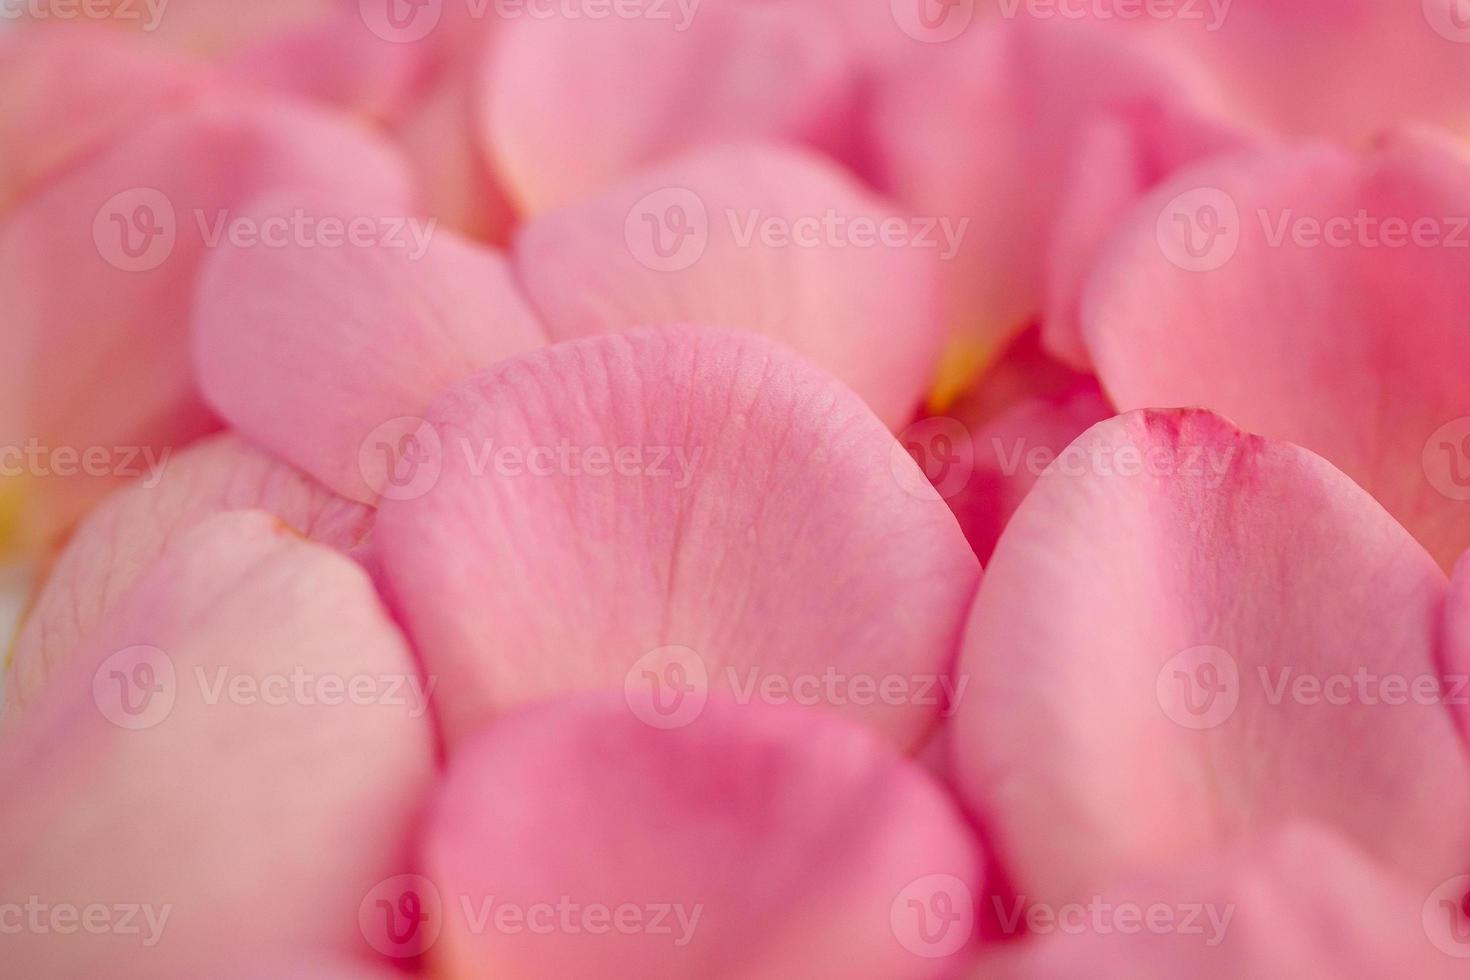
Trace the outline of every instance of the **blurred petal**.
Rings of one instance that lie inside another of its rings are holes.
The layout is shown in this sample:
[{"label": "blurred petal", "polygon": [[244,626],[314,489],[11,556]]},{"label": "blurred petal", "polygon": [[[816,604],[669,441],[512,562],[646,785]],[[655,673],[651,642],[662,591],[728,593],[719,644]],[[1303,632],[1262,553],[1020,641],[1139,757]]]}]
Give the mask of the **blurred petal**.
[{"label": "blurred petal", "polygon": [[970,221],[959,258],[950,264],[954,330],[978,343],[972,367],[978,369],[1007,337],[1023,328],[1042,311],[1049,242],[1088,123],[1106,111],[1204,103],[1203,84],[1161,53],[1127,36],[1082,24],[978,22],[950,43],[929,45],[933,53],[895,66],[878,90],[875,129],[878,183],[920,216]]},{"label": "blurred petal", "polygon": [[455,230],[477,239],[505,243],[515,218],[501,182],[482,148],[479,80],[481,59],[463,54],[448,63],[439,75],[395,122],[393,133],[409,158],[424,192],[428,213]]},{"label": "blurred petal", "polygon": [[1208,412],[1157,412],[1129,414],[1090,429],[1036,484],[1000,540],[969,622],[959,672],[973,687],[957,714],[954,743],[958,777],[1020,892],[1044,902],[1069,901],[1140,867],[1178,859],[1303,818],[1328,824],[1416,882],[1438,880],[1465,857],[1470,841],[1470,766],[1440,695],[1433,647],[1446,581],[1429,556],[1370,497],[1324,461],[1299,448],[1243,434]]},{"label": "blurred petal", "polygon": [[450,743],[460,742],[492,716],[518,703],[575,690],[623,688],[657,700],[665,684],[700,689],[687,703],[695,710],[708,689],[744,691],[744,699],[771,698],[770,689],[867,721],[901,746],[914,746],[938,719],[965,607],[973,593],[979,569],[952,516],[907,455],[851,392],[791,353],[751,334],[683,327],[561,344],[508,362],[455,387],[435,404],[382,507],[376,537],[390,591],[431,671],[446,679],[441,718]]},{"label": "blurred petal", "polygon": [[1470,165],[1459,152],[1424,133],[1405,133],[1366,158],[1323,147],[1275,150],[1224,159],[1181,173],[1138,206],[1110,242],[1084,301],[1083,330],[1101,381],[1120,410],[1158,406],[1198,406],[1224,413],[1251,431],[1296,443],[1324,456],[1374,495],[1447,568],[1470,544],[1470,455],[1470,394],[1459,367],[1470,358],[1462,288],[1470,267]]},{"label": "blurred petal", "polygon": [[908,223],[892,204],[868,193],[837,167],[803,152],[751,145],[701,152],[628,182],[593,201],[544,216],[521,230],[515,245],[516,273],[554,338],[562,339],[641,326],[699,323],[754,329],[795,348],[852,387],[890,427],[899,428],[912,417],[931,381],[942,340],[940,281],[944,241],[937,231]]},{"label": "blurred petal", "polygon": [[1079,321],[1079,308],[1084,287],[1110,234],[1145,193],[1171,175],[1196,161],[1247,148],[1252,142],[1250,135],[1213,120],[1171,107],[1151,107],[1107,114],[1087,126],[1063,187],[1056,225],[1047,255],[1046,300],[1043,324],[1048,351],[1082,369],[1090,365]]},{"label": "blurred petal", "polygon": [[340,0],[249,0],[248,4],[233,0],[88,0],[84,5],[72,0],[26,0],[26,11],[33,19],[75,26],[78,20],[106,21],[109,25],[200,54],[214,55],[232,51],[261,39],[309,25],[340,6]]},{"label": "blurred petal", "polygon": [[365,29],[355,3],[296,30],[273,35],[239,52],[227,63],[231,71],[243,80],[273,91],[287,92],[378,119],[386,119],[403,109],[417,93],[417,87],[430,67],[430,53],[421,47],[394,43]]},{"label": "blurred petal", "polygon": [[[663,731],[641,723],[618,697],[586,697],[549,703],[512,715],[464,747],[437,798],[428,836],[426,863],[445,902],[444,935],[431,954],[450,975],[512,977],[573,976],[625,977],[734,976],[745,978],[920,978],[946,974],[968,935],[980,863],[978,849],[950,800],[926,775],[859,728],[805,709],[742,706],[716,701],[690,726]],[[503,909],[531,909],[560,899],[574,909],[620,910],[617,929],[554,928],[550,934],[474,929],[469,915],[491,901]],[[627,929],[628,908],[648,917],[646,929]],[[911,925],[932,906],[946,917]],[[650,919],[660,907],[668,914],[661,933]]]},{"label": "blurred petal", "polygon": [[236,509],[266,511],[309,539],[346,552],[366,536],[373,516],[369,509],[345,500],[234,436],[220,435],[203,441],[171,458],[155,460],[153,469],[104,501],[83,522],[49,572],[18,634],[4,691],[12,707],[30,701],[57,665],[75,654],[81,642],[129,592],[137,580],[172,543],[215,515]]},{"label": "blurred petal", "polygon": [[1441,980],[1464,976],[1463,961],[1447,954],[1456,947],[1436,948],[1435,939],[1451,940],[1454,928],[1470,936],[1470,922],[1460,910],[1440,907],[1426,892],[1402,881],[1323,828],[1303,824],[1227,852],[1210,854],[1109,887],[1079,917],[1068,911],[1067,925],[982,960],[975,976],[991,980],[1069,980],[1083,976],[1100,980],[1236,980],[1245,976],[1265,980],[1398,980],[1405,977]]},{"label": "blurred petal", "polygon": [[522,17],[504,28],[484,78],[485,142],[520,211],[531,215],[594,195],[646,166],[705,143],[761,138],[830,147],[850,134],[856,94],[850,54],[830,18],[811,5],[746,3],[696,4],[633,0],[620,4],[617,16],[587,16],[576,2],[554,17]]},{"label": "blurred petal", "polygon": [[407,836],[433,768],[431,732],[417,705],[383,696],[393,679],[419,681],[407,648],[380,606],[365,575],[344,557],[300,540],[265,514],[237,512],[201,525],[160,558],[0,745],[0,776],[8,790],[0,804],[0,900],[11,907],[134,906],[133,930],[25,930],[6,938],[6,967],[18,976],[199,976],[220,963],[238,969],[293,949],[311,955],[351,957],[370,953],[356,917],[368,889],[407,860]]},{"label": "blurred petal", "polygon": [[1160,39],[1174,42],[1182,52],[1210,70],[1243,108],[1285,133],[1329,137],[1348,143],[1365,140],[1384,128],[1414,118],[1470,132],[1470,109],[1462,95],[1470,79],[1470,21],[1461,0],[1231,0],[1230,4],[1212,6],[1208,17],[1142,21]]},{"label": "blurred petal", "polygon": [[[1114,412],[1092,378],[1079,378],[1072,388],[1057,396],[1036,396],[1015,405],[999,417],[971,429],[975,454],[974,475],[966,486],[949,501],[968,539],[982,563],[987,563],[1002,532],[1045,468],[1091,426],[1112,416]],[[957,418],[965,418],[962,409]]]},{"label": "blurred petal", "polygon": [[104,29],[70,29],[47,25],[0,33],[0,86],[8,94],[0,109],[0,144],[6,151],[0,158],[0,214],[35,182],[109,137],[124,135],[155,113],[186,102],[205,86],[203,70]]},{"label": "blurred petal", "polygon": [[47,541],[118,481],[109,477],[65,476],[53,453],[177,448],[215,425],[194,390],[187,328],[198,269],[205,254],[239,228],[240,207],[267,187],[342,187],[357,200],[380,203],[385,214],[413,215],[412,191],[401,161],[387,145],[333,117],[290,104],[261,101],[221,102],[161,117],[30,196],[0,224],[0,298],[15,347],[0,367],[0,446],[7,447],[6,475],[14,480],[13,449],[37,443],[51,462],[22,470],[38,484],[26,491],[30,513],[23,525],[33,538]]},{"label": "blurred petal", "polygon": [[1454,711],[1467,744],[1470,747],[1470,556],[1462,556],[1455,566],[1451,580],[1449,596],[1446,603],[1444,624],[1441,639],[1440,665],[1444,675],[1448,703]]},{"label": "blurred petal", "polygon": [[347,497],[375,504],[388,475],[375,444],[380,437],[394,444],[401,433],[382,434],[381,427],[399,417],[421,415],[435,394],[477,370],[545,343],[545,333],[525,303],[503,257],[422,220],[399,216],[383,220],[370,209],[335,195],[290,193],[261,199],[250,208],[250,216],[263,220],[299,212],[373,230],[365,242],[326,247],[308,242],[280,248],[222,246],[206,264],[194,320],[200,383],[208,402],[239,430]]}]

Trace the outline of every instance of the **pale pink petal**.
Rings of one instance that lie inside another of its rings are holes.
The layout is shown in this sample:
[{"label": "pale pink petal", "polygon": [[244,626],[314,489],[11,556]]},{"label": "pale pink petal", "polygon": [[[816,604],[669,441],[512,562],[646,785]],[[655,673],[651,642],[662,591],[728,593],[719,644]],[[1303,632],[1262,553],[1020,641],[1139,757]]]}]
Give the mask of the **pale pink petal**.
[{"label": "pale pink petal", "polygon": [[[554,701],[511,715],[464,747],[433,807],[425,864],[443,905],[441,937],[429,952],[431,960],[455,976],[526,976],[814,978],[921,978],[949,974],[972,931],[971,913],[978,898],[979,850],[953,804],[929,777],[858,727],[797,707],[742,706],[716,700],[689,726],[663,731],[640,722],[618,696]],[[521,930],[474,927],[485,909],[493,916],[522,909],[530,926]],[[609,920],[602,929],[584,927],[589,912]],[[549,932],[536,926],[552,915]]]},{"label": "pale pink petal", "polygon": [[1083,976],[1100,980],[1237,980],[1245,977],[1287,980],[1401,980],[1447,980],[1464,976],[1464,956],[1470,953],[1470,917],[1441,896],[1407,883],[1319,825],[1300,824],[1259,840],[1113,884],[1074,906],[1004,904],[1011,919],[1038,925],[1026,943],[980,959],[975,980],[1071,980]]},{"label": "pale pink petal", "polygon": [[[0,298],[12,347],[0,367],[0,445],[14,447],[34,440],[45,451],[127,447],[175,448],[215,426],[194,389],[187,325],[200,263],[212,246],[228,237],[245,203],[270,187],[339,187],[365,202],[379,202],[384,214],[413,214],[412,190],[401,161],[388,145],[332,116],[283,102],[220,100],[157,119],[31,195],[0,224]],[[118,481],[105,477],[59,478],[60,464],[25,469],[36,485],[22,488],[23,530],[33,539],[48,540]]]},{"label": "pale pink petal", "polygon": [[481,130],[482,123],[480,79],[482,59],[475,53],[461,53],[447,62],[440,73],[394,122],[393,133],[408,156],[422,185],[427,212],[449,227],[474,238],[504,244],[516,219],[499,177],[494,172],[482,147]]},{"label": "pale pink petal", "polygon": [[366,30],[355,2],[298,29],[274,34],[238,52],[225,66],[237,78],[272,91],[288,92],[378,119],[390,119],[403,110],[417,94],[418,87],[432,66],[431,53],[421,46],[395,43]]},{"label": "pale pink petal", "polygon": [[1447,583],[1427,553],[1358,487],[1324,461],[1297,447],[1248,435],[1204,412],[1140,412],[1102,423],[1073,444],[1034,487],[1000,539],[971,616],[957,677],[971,686],[955,720],[955,763],[960,782],[1019,891],[1048,903],[1072,900],[1126,873],[1265,832],[1297,817],[1327,823],[1416,882],[1439,881],[1470,847],[1470,764],[1440,697],[1434,640]]},{"label": "pale pink petal", "polygon": [[6,151],[0,158],[0,214],[37,181],[106,138],[124,135],[149,115],[186,102],[206,85],[203,69],[105,29],[46,25],[0,33],[0,84],[8,95],[0,107],[0,144]]},{"label": "pale pink petal", "polygon": [[1047,348],[1055,355],[1082,369],[1090,363],[1078,320],[1082,292],[1107,239],[1138,199],[1164,179],[1194,162],[1249,147],[1253,137],[1242,131],[1174,106],[1152,106],[1106,114],[1087,126],[1063,186],[1056,222],[1047,252],[1045,307],[1042,320]]},{"label": "pale pink petal", "polygon": [[171,544],[214,515],[231,510],[260,510],[271,514],[307,538],[346,552],[365,538],[374,516],[368,508],[349,502],[232,435],[220,435],[201,442],[181,452],[138,460],[136,480],[101,503],[82,523],[51,568],[22,625],[11,654],[11,671],[4,688],[12,708],[31,700],[57,665],[75,653],[81,642],[130,591],[136,580]]},{"label": "pale pink petal", "polygon": [[88,0],[84,4],[73,0],[26,0],[24,8],[29,17],[47,23],[59,23],[69,28],[96,21],[108,22],[110,26],[182,49],[208,55],[225,54],[262,39],[310,25],[342,6],[344,0],[207,0]]},{"label": "pale pink petal", "polygon": [[305,955],[352,957],[373,954],[358,924],[358,910],[369,890],[408,860],[409,832],[434,768],[432,734],[407,681],[423,687],[405,644],[379,604],[365,575],[343,556],[302,540],[267,515],[241,511],[201,525],[157,561],[0,744],[0,772],[7,790],[0,804],[0,901],[11,907],[140,906],[168,916],[151,932],[142,913],[130,918],[136,931],[27,929],[6,938],[6,970],[18,976],[202,976],[220,964],[236,969],[296,950]]},{"label": "pale pink petal", "polygon": [[794,347],[851,386],[889,426],[899,428],[912,417],[932,381],[944,333],[940,280],[945,244],[938,231],[908,222],[895,205],[869,193],[833,164],[803,151],[745,144],[697,153],[631,180],[590,202],[548,214],[521,229],[514,249],[518,277],[555,339],[644,326],[702,322],[756,330]]},{"label": "pale pink petal", "polygon": [[459,385],[436,402],[383,503],[375,538],[390,591],[431,671],[445,678],[444,730],[455,744],[506,707],[572,690],[611,689],[660,693],[664,682],[744,692],[745,700],[784,697],[825,706],[868,722],[901,746],[914,746],[940,716],[958,633],[979,569],[947,508],[900,446],[851,392],[806,362],[755,335],[702,328],[674,328],[565,343],[508,362]]},{"label": "pale pink petal", "polygon": [[1362,142],[1385,127],[1415,118],[1470,133],[1470,109],[1462,95],[1470,79],[1470,21],[1461,0],[1233,0],[1229,3],[1199,4],[1197,18],[1135,18],[1133,24],[1151,33],[1151,40],[1168,42],[1212,72],[1241,107],[1284,133],[1328,137],[1345,142]]},{"label": "pale pink petal", "polygon": [[1440,665],[1444,676],[1446,700],[1456,715],[1467,744],[1470,745],[1470,556],[1462,556],[1454,568],[1441,636]]},{"label": "pale pink petal", "polygon": [[1050,239],[1090,122],[1104,113],[1214,104],[1202,81],[1163,54],[1122,34],[1068,21],[1035,22],[1024,19],[977,22],[950,43],[925,45],[922,55],[893,66],[878,90],[874,129],[878,184],[922,217],[966,224],[960,256],[949,264],[953,329],[976,347],[970,356],[977,370],[1012,335],[1042,313]]},{"label": "pale pink petal", "polygon": [[831,18],[812,5],[747,3],[695,4],[632,0],[619,6],[638,15],[589,16],[575,0],[557,16],[523,16],[504,26],[484,78],[485,146],[520,212],[531,215],[591,196],[644,168],[685,150],[713,142],[763,138],[835,149],[851,137],[857,93],[851,54]]},{"label": "pale pink petal", "polygon": [[315,223],[333,219],[344,229],[361,228],[359,242],[346,235],[335,248],[307,242],[275,247],[225,245],[211,255],[205,267],[194,318],[200,384],[208,403],[236,428],[342,494],[370,504],[377,500],[391,468],[380,453],[380,442],[392,449],[404,434],[391,426],[393,419],[421,415],[436,394],[475,371],[546,343],[545,332],[526,305],[503,257],[418,217],[382,215],[338,195],[293,192],[257,200],[246,213],[261,222],[305,212]]},{"label": "pale pink petal", "polygon": [[1280,149],[1224,159],[1183,172],[1138,205],[1109,244],[1083,299],[1083,330],[1099,376],[1119,409],[1189,405],[1220,411],[1251,431],[1297,443],[1324,456],[1374,495],[1447,568],[1470,544],[1470,455],[1470,394],[1458,365],[1470,358],[1461,285],[1470,273],[1470,165],[1460,151],[1428,133],[1403,133],[1364,157],[1325,147]]}]

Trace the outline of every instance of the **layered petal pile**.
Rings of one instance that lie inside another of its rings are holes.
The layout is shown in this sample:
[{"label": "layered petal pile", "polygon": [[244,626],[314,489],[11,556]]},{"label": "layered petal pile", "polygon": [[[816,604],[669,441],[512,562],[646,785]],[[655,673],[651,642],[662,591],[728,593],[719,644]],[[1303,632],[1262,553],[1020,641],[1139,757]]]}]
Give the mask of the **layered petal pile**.
[{"label": "layered petal pile", "polygon": [[0,748],[0,973],[31,978],[1005,978],[1460,978],[1470,960],[1470,484],[1469,144],[1470,12],[1459,0],[1136,2],[1129,0],[323,0],[265,3],[32,0],[0,20],[0,597],[23,607],[4,661]]}]

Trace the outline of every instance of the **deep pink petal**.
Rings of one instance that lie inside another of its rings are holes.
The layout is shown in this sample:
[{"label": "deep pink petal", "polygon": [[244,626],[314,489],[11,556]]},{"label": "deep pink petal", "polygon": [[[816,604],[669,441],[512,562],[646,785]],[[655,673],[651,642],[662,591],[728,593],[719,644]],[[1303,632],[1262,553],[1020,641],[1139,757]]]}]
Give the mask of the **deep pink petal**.
[{"label": "deep pink petal", "polygon": [[262,510],[312,540],[346,552],[365,538],[374,517],[369,509],[341,498],[233,435],[221,435],[201,442],[177,454],[140,463],[140,477],[101,503],[81,524],[51,568],[26,617],[13,648],[5,692],[12,707],[30,701],[56,666],[76,653],[82,641],[129,592],[137,580],[172,543],[215,515],[232,510]]},{"label": "deep pink petal", "polygon": [[1465,857],[1470,841],[1470,766],[1438,689],[1435,640],[1446,584],[1430,556],[1364,492],[1323,460],[1297,447],[1241,433],[1208,412],[1143,412],[1102,423],[1083,435],[1036,485],[1001,537],[969,621],[958,677],[972,687],[956,718],[954,745],[958,777],[1019,890],[1043,902],[1072,900],[1126,873],[1263,833],[1298,817],[1326,823],[1417,882],[1437,881]]},{"label": "deep pink petal", "polygon": [[891,427],[899,428],[910,419],[931,383],[943,338],[940,279],[944,243],[939,233],[910,224],[894,204],[872,195],[837,167],[808,152],[745,144],[697,153],[629,181],[591,201],[543,216],[520,231],[515,248],[517,274],[555,339],[642,326],[706,323],[757,330],[797,349],[855,389]]},{"label": "deep pink petal", "polygon": [[222,516],[197,528],[157,561],[0,744],[0,773],[8,790],[0,802],[0,901],[8,906],[137,905],[168,915],[152,944],[142,914],[130,920],[140,932],[28,930],[6,937],[6,969],[19,976],[200,976],[222,963],[238,969],[294,951],[323,957],[372,955],[356,913],[372,887],[407,861],[408,833],[433,769],[432,739],[423,704],[406,695],[417,668],[361,570],[327,548],[307,544],[267,515],[246,512]]},{"label": "deep pink petal", "polygon": [[200,383],[208,402],[239,430],[346,496],[373,504],[384,489],[400,433],[392,424],[395,419],[422,414],[435,394],[473,372],[545,343],[545,333],[523,299],[503,257],[416,216],[387,216],[339,195],[292,192],[257,201],[247,213],[261,219],[304,213],[368,231],[360,243],[326,247],[308,242],[280,247],[222,247],[211,256],[204,272],[194,319]]},{"label": "deep pink petal", "polygon": [[[861,729],[813,711],[711,702],[702,716],[687,727],[662,731],[638,720],[619,697],[589,697],[550,702],[512,715],[464,747],[438,796],[428,834],[426,865],[443,904],[442,934],[430,957],[454,975],[653,977],[729,975],[747,978],[920,978],[946,974],[969,935],[979,873],[979,851],[952,803],[926,775]],[[532,927],[521,930],[475,929],[473,914],[523,909]],[[580,925],[587,910],[637,909],[645,928],[629,929],[630,911],[599,932]],[[570,908],[570,925],[539,933],[536,905]],[[659,929],[652,922],[659,906],[667,911]]]},{"label": "deep pink petal", "polygon": [[572,690],[626,688],[631,699],[698,688],[689,708],[696,711],[704,690],[745,690],[744,699],[770,698],[768,685],[868,722],[903,747],[918,742],[944,710],[944,683],[979,568],[947,508],[902,449],[852,393],[806,362],[753,334],[678,327],[565,343],[508,362],[459,385],[435,403],[383,502],[376,537],[388,586],[431,672],[446,678],[442,720],[450,743],[458,743],[503,708]]},{"label": "deep pink petal", "polygon": [[1196,405],[1223,413],[1251,431],[1296,443],[1324,456],[1369,491],[1447,567],[1470,545],[1470,457],[1464,452],[1470,431],[1470,394],[1459,368],[1470,356],[1461,285],[1470,273],[1470,166],[1459,149],[1427,133],[1404,133],[1364,157],[1325,147],[1277,149],[1219,160],[1180,174],[1138,205],[1108,247],[1084,298],[1083,330],[1100,378],[1119,409]]}]

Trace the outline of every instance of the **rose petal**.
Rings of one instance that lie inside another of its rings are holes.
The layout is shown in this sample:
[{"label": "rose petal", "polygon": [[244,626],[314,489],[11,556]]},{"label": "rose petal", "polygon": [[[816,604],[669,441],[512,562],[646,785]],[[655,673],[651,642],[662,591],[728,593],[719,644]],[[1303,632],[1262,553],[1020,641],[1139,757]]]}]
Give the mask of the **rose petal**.
[{"label": "rose petal", "polygon": [[280,248],[223,246],[207,260],[194,319],[200,384],[209,403],[236,428],[347,497],[374,504],[385,485],[376,442],[395,445],[400,433],[382,434],[381,427],[399,417],[421,415],[435,394],[475,371],[545,343],[545,333],[525,303],[503,257],[420,219],[379,221],[371,210],[334,195],[293,192],[259,200],[248,212],[260,221],[304,211],[315,220],[334,218],[347,228],[366,222],[374,231],[369,241],[330,248],[307,242]]},{"label": "rose petal", "polygon": [[434,767],[431,732],[417,706],[383,696],[387,683],[419,678],[404,643],[380,607],[365,575],[341,555],[303,542],[266,515],[246,512],[222,516],[195,529],[156,563],[0,745],[0,774],[8,790],[0,804],[0,899],[7,907],[130,906],[168,916],[151,932],[143,913],[131,918],[134,930],[25,930],[7,937],[6,968],[20,976],[198,976],[214,964],[244,967],[292,949],[321,956],[359,956],[371,953],[357,923],[358,906],[373,884],[404,864],[408,830]]},{"label": "rose petal", "polygon": [[182,59],[170,57],[100,28],[82,29],[42,25],[0,34],[0,84],[9,95],[0,109],[0,143],[7,151],[0,158],[0,214],[37,181],[108,137],[124,134],[150,114],[185,102],[206,87],[204,71]]},{"label": "rose petal", "polygon": [[[1463,977],[1462,962],[1435,946],[1435,939],[1453,943],[1451,921],[1470,931],[1470,923],[1460,911],[1440,908],[1427,893],[1395,877],[1334,835],[1317,826],[1302,823],[1266,838],[1113,886],[1076,914],[1066,906],[1064,926],[1049,925],[1046,934],[981,961],[976,976],[992,980],[1059,980],[1084,976],[1107,980],[1170,980],[1181,977],[1220,980],[1248,977],[1332,980],[1347,976],[1369,980]],[[1039,923],[1060,908],[1045,907],[1031,914]]]},{"label": "rose petal", "polygon": [[878,184],[919,215],[964,226],[960,256],[949,265],[954,330],[971,341],[971,368],[978,371],[1008,338],[1042,312],[1049,242],[1089,122],[1108,112],[1138,107],[1215,105],[1203,82],[1163,52],[1124,35],[1081,23],[977,22],[951,43],[930,45],[923,57],[894,66],[878,89],[875,124]]},{"label": "rose petal", "polygon": [[655,0],[632,0],[618,16],[588,16],[575,4],[554,17],[522,17],[504,27],[483,80],[486,147],[520,211],[531,215],[596,194],[646,166],[705,143],[758,138],[833,146],[851,129],[855,79],[849,52],[829,17],[804,4],[668,4]]},{"label": "rose petal", "polygon": [[1470,434],[1470,396],[1457,367],[1470,356],[1459,284],[1470,272],[1470,238],[1465,216],[1470,214],[1470,165],[1459,152],[1425,133],[1404,133],[1366,158],[1324,147],[1277,149],[1222,160],[1182,173],[1137,206],[1111,242],[1089,286],[1083,309],[1083,332],[1103,384],[1119,409],[1197,405],[1226,414],[1251,431],[1294,442],[1322,455],[1368,490],[1447,567],[1470,545],[1463,439]]},{"label": "rose petal", "polygon": [[1088,125],[1066,179],[1047,256],[1045,313],[1042,320],[1047,350],[1082,370],[1090,365],[1079,321],[1079,309],[1084,288],[1108,237],[1145,193],[1174,173],[1195,162],[1253,146],[1253,137],[1245,132],[1175,106],[1152,106],[1107,114]]},{"label": "rose petal", "polygon": [[[554,338],[561,339],[639,326],[706,323],[757,330],[794,347],[855,389],[892,428],[910,420],[931,381],[942,340],[939,239],[906,222],[892,203],[873,196],[828,162],[799,151],[750,145],[697,153],[628,182],[593,201],[544,216],[520,231],[515,248],[516,273]],[[879,235],[884,222],[899,224],[898,238]]]},{"label": "rose petal", "polygon": [[[425,860],[444,904],[443,935],[431,956],[456,976],[691,976],[893,978],[938,976],[948,971],[969,933],[979,870],[979,851],[951,803],[927,776],[858,727],[796,707],[742,706],[713,700],[688,727],[660,731],[637,720],[620,698],[594,696],[548,703],[509,717],[464,747],[434,805]],[[619,929],[553,928],[552,932],[475,930],[465,908],[477,912],[488,898],[502,909],[526,909],[533,922],[539,903],[588,911],[622,909]],[[637,909],[647,928],[628,929],[629,908]],[[668,917],[662,934],[651,919],[661,907]],[[942,918],[922,917],[932,906]]]},{"label": "rose petal", "polygon": [[20,523],[32,539],[49,540],[119,481],[111,477],[57,475],[64,465],[50,455],[60,449],[78,453],[181,446],[215,425],[194,390],[186,331],[198,267],[219,234],[227,234],[242,205],[268,187],[342,187],[357,200],[382,202],[383,213],[413,215],[411,188],[400,160],[387,145],[331,116],[291,104],[223,99],[160,118],[29,196],[0,226],[0,298],[15,347],[0,369],[0,444],[10,454],[34,441],[50,462],[25,470],[39,484],[25,492],[32,512]]},{"label": "rose petal", "polygon": [[681,327],[561,344],[508,362],[456,386],[431,408],[411,460],[382,506],[376,537],[388,586],[432,672],[447,679],[441,718],[450,743],[458,743],[496,713],[519,703],[572,690],[657,686],[669,678],[764,698],[762,684],[790,685],[786,698],[821,704],[868,722],[903,747],[916,744],[939,717],[950,658],[979,569],[947,509],[909,458],[853,394],[805,362],[753,334]]},{"label": "rose petal", "polygon": [[1470,847],[1470,765],[1438,694],[1433,641],[1446,584],[1430,557],[1366,494],[1321,459],[1296,447],[1243,434],[1208,412],[1143,412],[1102,423],[1088,432],[1038,481],[1000,540],[969,622],[958,676],[971,687],[955,720],[956,768],[964,791],[993,834],[994,846],[1020,891],[1041,902],[1069,901],[1129,872],[1271,830],[1289,819],[1318,819],[1417,881],[1442,878]]},{"label": "rose petal", "polygon": [[373,517],[370,509],[350,503],[236,437],[225,434],[207,439],[173,457],[151,459],[148,472],[104,501],[84,521],[52,567],[21,628],[14,647],[5,691],[11,710],[32,699],[56,665],[75,654],[81,642],[129,592],[136,580],[172,543],[212,516],[231,510],[260,510],[271,514],[311,540],[345,551],[357,545],[366,535]]}]

